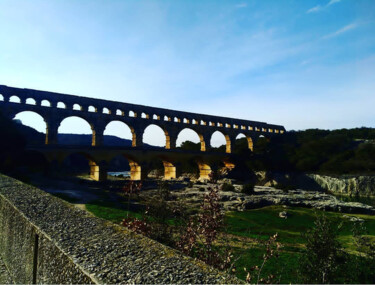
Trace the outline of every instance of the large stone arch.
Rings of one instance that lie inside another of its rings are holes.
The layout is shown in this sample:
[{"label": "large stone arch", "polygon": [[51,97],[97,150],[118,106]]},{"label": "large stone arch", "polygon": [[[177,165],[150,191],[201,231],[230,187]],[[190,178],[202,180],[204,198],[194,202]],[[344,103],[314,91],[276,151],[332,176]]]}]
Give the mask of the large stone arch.
[{"label": "large stone arch", "polygon": [[254,141],[252,137],[243,132],[241,132],[237,134],[235,139],[237,140],[238,136],[242,135],[246,138],[248,147],[252,152],[254,148]]},{"label": "large stone arch", "polygon": [[104,136],[104,132],[108,129],[107,128],[111,123],[115,123],[117,122],[122,124],[126,126],[125,127],[129,129],[131,134],[131,138],[132,144],[133,147],[137,146],[137,134],[134,127],[128,122],[115,118],[117,119],[110,120],[106,122],[104,127],[103,134]]},{"label": "large stone arch", "polygon": [[207,151],[208,149],[208,145],[209,145],[206,141],[204,135],[200,132],[196,130],[193,128],[190,127],[186,127],[180,130],[179,131],[176,138],[176,143],[174,144],[178,144],[177,143],[178,138],[183,131],[188,130],[194,132],[197,136],[200,143],[200,150],[203,151]]},{"label": "large stone arch", "polygon": [[70,151],[72,152],[67,152],[61,153],[61,156],[59,157],[60,163],[62,166],[64,161],[66,161],[69,157],[73,157],[75,155],[80,155],[87,159],[90,174],[90,178],[96,181],[103,181],[107,179],[106,163],[105,161],[101,161],[88,153],[84,151]]},{"label": "large stone arch", "polygon": [[65,116],[59,119],[56,125],[57,127],[56,131],[56,135],[58,136],[61,125],[65,120],[72,118],[77,118],[87,123],[91,130],[91,134],[92,138],[91,140],[92,142],[92,146],[94,146],[98,145],[98,140],[97,135],[102,136],[103,131],[98,129],[96,125],[92,122],[83,116],[81,116],[78,114],[71,114],[67,116]]},{"label": "large stone arch", "polygon": [[[25,108],[21,109],[23,110],[16,111],[12,111],[10,114],[9,118],[13,120],[14,119],[18,116],[17,115],[24,113],[32,113],[37,115],[44,121],[45,125],[45,129],[44,134],[45,132],[45,138],[44,142],[45,144],[49,144],[48,135],[50,131],[51,127],[47,118],[46,114],[43,112],[39,112],[33,108],[31,108],[35,105],[25,105]],[[28,126],[30,127],[36,129],[32,126]],[[27,125],[29,124],[24,124]]]},{"label": "large stone arch", "polygon": [[124,153],[118,153],[118,154],[108,157],[107,160],[109,162],[116,157],[120,155],[122,156],[128,161],[130,169],[130,180],[136,181],[143,180],[147,175],[147,171],[145,165],[134,156]]},{"label": "large stone arch", "polygon": [[144,143],[144,136],[146,132],[147,128],[152,127],[150,126],[155,126],[159,128],[163,131],[165,138],[165,149],[169,149],[174,148],[173,142],[171,139],[170,131],[168,131],[166,127],[161,124],[155,123],[157,122],[153,122],[145,126],[144,130],[143,128],[142,139],[142,143]]},{"label": "large stone arch", "polygon": [[212,138],[215,133],[219,133],[224,136],[226,147],[226,153],[231,153],[232,151],[233,146],[232,145],[232,141],[230,135],[220,130],[215,130],[215,131],[211,133],[210,138],[210,144],[212,139]]}]

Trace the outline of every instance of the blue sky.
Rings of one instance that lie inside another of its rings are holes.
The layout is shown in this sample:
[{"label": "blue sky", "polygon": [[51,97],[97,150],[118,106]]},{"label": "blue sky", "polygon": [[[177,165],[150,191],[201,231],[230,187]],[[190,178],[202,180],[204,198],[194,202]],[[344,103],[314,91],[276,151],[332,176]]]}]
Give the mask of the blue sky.
[{"label": "blue sky", "polygon": [[[335,129],[365,126],[375,127],[375,0],[234,1],[102,1],[0,0],[0,84],[11,86],[39,89],[182,110],[262,121],[284,125],[287,130],[313,128]],[[82,128],[78,123],[68,127]]]}]

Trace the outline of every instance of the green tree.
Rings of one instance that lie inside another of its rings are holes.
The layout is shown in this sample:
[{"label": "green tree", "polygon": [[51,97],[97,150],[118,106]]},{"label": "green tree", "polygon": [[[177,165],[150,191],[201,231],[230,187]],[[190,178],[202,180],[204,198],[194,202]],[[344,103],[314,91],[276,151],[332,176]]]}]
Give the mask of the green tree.
[{"label": "green tree", "polygon": [[317,216],[314,227],[303,235],[307,239],[306,249],[300,259],[299,275],[302,283],[316,283],[320,284],[337,283],[341,283],[338,279],[339,267],[340,263],[344,263],[341,251],[341,245],[338,241],[337,236],[337,230],[324,214]]}]

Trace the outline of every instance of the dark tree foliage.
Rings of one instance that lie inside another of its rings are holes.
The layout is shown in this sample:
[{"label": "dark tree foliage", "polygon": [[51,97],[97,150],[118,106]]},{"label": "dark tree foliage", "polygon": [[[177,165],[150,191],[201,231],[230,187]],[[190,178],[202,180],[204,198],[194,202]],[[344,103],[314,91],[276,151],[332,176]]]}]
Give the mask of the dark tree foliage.
[{"label": "dark tree foliage", "polygon": [[330,131],[326,130],[312,129],[297,132],[293,131],[288,132],[281,136],[267,140],[262,138],[257,141],[254,147],[254,151],[250,156],[252,157],[247,162],[247,166],[252,169],[257,170],[291,171],[304,172],[311,172],[331,174],[370,174],[375,172],[375,129],[369,128],[348,129]]},{"label": "dark tree foliage", "polygon": [[182,143],[180,147],[181,149],[191,151],[200,151],[201,147],[201,144],[199,143],[195,143],[190,141],[186,141]]},{"label": "dark tree foliage", "polygon": [[12,172],[17,165],[17,163],[22,157],[26,143],[26,139],[19,131],[16,125],[14,122],[6,118],[0,113],[0,130],[1,134],[0,145],[0,168],[2,172],[8,173]]}]

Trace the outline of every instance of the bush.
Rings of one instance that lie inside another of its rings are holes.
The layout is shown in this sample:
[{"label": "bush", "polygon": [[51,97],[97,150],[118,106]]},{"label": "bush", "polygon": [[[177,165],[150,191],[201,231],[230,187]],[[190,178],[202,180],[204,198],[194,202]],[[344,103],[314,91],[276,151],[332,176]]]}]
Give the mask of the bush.
[{"label": "bush", "polygon": [[340,265],[345,264],[344,257],[341,251],[342,247],[338,240],[337,228],[330,222],[324,214],[317,217],[314,228],[303,234],[307,241],[305,252],[301,256],[299,264],[300,264],[299,273],[302,283],[317,283],[321,284],[336,283],[341,283],[339,279],[343,276],[339,273]]},{"label": "bush", "polygon": [[222,191],[227,192],[231,192],[229,191],[234,192],[235,190],[235,189],[233,185],[228,183],[224,183],[221,188]]},{"label": "bush", "polygon": [[242,187],[242,188],[241,192],[245,194],[251,195],[255,193],[254,188],[254,184],[250,183],[246,183],[248,184],[244,184]]}]

